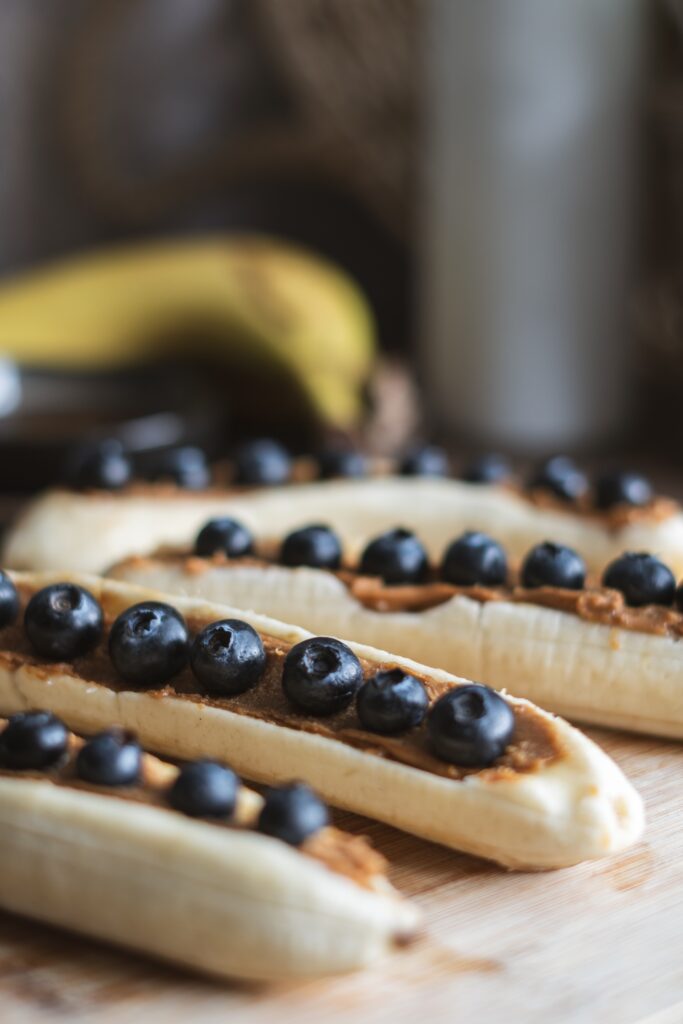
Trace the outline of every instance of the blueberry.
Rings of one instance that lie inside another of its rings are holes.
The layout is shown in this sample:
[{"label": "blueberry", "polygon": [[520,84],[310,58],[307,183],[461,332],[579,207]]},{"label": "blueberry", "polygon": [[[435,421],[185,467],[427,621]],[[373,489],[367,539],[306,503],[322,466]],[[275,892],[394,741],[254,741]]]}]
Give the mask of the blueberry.
[{"label": "blueberry", "polygon": [[361,478],[367,474],[367,460],[361,452],[351,449],[330,448],[325,450],[319,454],[318,459],[319,474],[322,479],[343,478]]},{"label": "blueberry", "polygon": [[650,604],[671,605],[674,599],[676,588],[674,576],[666,565],[650,554],[626,552],[608,566],[603,575],[602,585],[621,591],[627,604],[635,607]]},{"label": "blueberry", "polygon": [[20,603],[16,587],[10,577],[4,572],[0,570],[0,628],[10,625],[17,617],[19,610]]},{"label": "blueberry", "polygon": [[149,475],[155,480],[170,480],[182,489],[199,490],[209,487],[211,483],[211,471],[204,451],[198,447],[189,445],[171,448],[160,453],[155,459],[153,472]]},{"label": "blueberry", "polygon": [[125,681],[138,686],[155,686],[165,682],[182,670],[186,664],[188,653],[188,633],[183,617],[172,607],[161,602],[150,601],[137,604],[127,609],[118,616],[111,629],[109,639],[109,654],[117,672]]},{"label": "blueberry", "polygon": [[257,823],[258,831],[298,847],[309,837],[328,825],[329,819],[327,807],[308,786],[302,783],[294,783],[268,790]]},{"label": "blueberry", "polygon": [[391,734],[403,731],[419,725],[425,716],[429,702],[425,687],[420,680],[398,668],[378,672],[363,684],[357,694],[357,708],[358,716],[363,727],[374,732],[385,734]]},{"label": "blueberry", "polygon": [[168,798],[173,808],[189,816],[207,818],[223,818],[232,816],[236,806],[239,783],[237,776],[233,771],[215,762],[208,760],[199,760],[185,765],[180,771],[169,791]]},{"label": "blueberry", "polygon": [[238,558],[251,554],[253,550],[253,538],[251,532],[243,525],[236,520],[228,517],[222,517],[208,521],[200,531],[195,542],[195,554],[204,557],[209,557],[218,552],[222,553],[231,558]]},{"label": "blueberry", "polygon": [[445,552],[441,569],[441,576],[446,582],[466,586],[480,584],[492,586],[499,585],[505,582],[507,574],[507,562],[505,553],[500,544],[483,532],[468,531],[451,543]]},{"label": "blueberry", "polygon": [[461,766],[486,767],[501,756],[512,739],[515,726],[515,717],[510,705],[495,691],[484,685],[473,683],[456,687],[445,694],[433,705],[428,715],[428,731],[432,746],[437,755],[444,760]]},{"label": "blueberry", "polygon": [[449,460],[446,451],[438,446],[427,445],[413,447],[404,456],[399,465],[400,475],[415,476],[444,477],[449,475],[450,469]]},{"label": "blueberry", "polygon": [[359,660],[349,647],[335,639],[327,637],[313,637],[298,643],[289,650],[284,662],[282,683],[285,694],[299,709],[318,715],[328,715],[341,710],[350,703],[363,682],[363,672]]},{"label": "blueberry", "polygon": [[28,769],[39,770],[53,765],[63,757],[68,747],[69,734],[63,722],[49,711],[29,711],[13,715],[0,735],[0,765],[12,769]]},{"label": "blueberry", "polygon": [[287,482],[291,474],[291,459],[285,448],[276,441],[268,439],[260,439],[246,443],[237,450],[235,457],[235,483],[243,485],[278,485]]},{"label": "blueberry", "polygon": [[586,568],[582,558],[571,548],[549,542],[545,542],[535,546],[527,555],[521,568],[521,583],[528,588],[548,586],[576,590],[582,589],[585,583]]},{"label": "blueberry", "polygon": [[109,786],[130,786],[139,782],[142,768],[142,752],[139,744],[131,733],[119,728],[114,728],[100,733],[83,745],[76,758],[76,774],[82,780],[96,785]]},{"label": "blueberry", "polygon": [[381,577],[386,584],[408,584],[425,581],[429,568],[427,555],[423,546],[411,531],[401,528],[397,528],[384,533],[369,543],[362,554],[359,567],[360,574]]},{"label": "blueberry", "polygon": [[507,459],[502,455],[495,453],[488,453],[474,459],[465,465],[460,476],[463,480],[470,483],[497,483],[511,476],[511,468]]},{"label": "blueberry", "polygon": [[130,481],[132,473],[132,465],[120,441],[110,438],[95,445],[88,445],[78,451],[70,460],[71,465],[67,470],[67,475],[72,486],[82,489],[95,489],[114,490],[122,488]]},{"label": "blueberry", "polygon": [[342,553],[340,541],[337,536],[327,525],[311,525],[297,530],[291,533],[284,539],[280,554],[280,559],[283,564],[289,566],[307,566],[333,570],[339,568]]},{"label": "blueberry", "polygon": [[25,611],[24,624],[27,636],[32,646],[41,657],[56,661],[68,661],[83,655],[93,648],[101,638],[103,627],[103,617],[101,607],[93,595],[86,589],[71,583],[64,582],[50,585],[35,593],[29,601]]},{"label": "blueberry", "polygon": [[574,501],[583,495],[589,486],[585,475],[569,457],[559,455],[551,458],[540,466],[530,481],[530,487],[549,491],[561,500]]},{"label": "blueberry", "polygon": [[225,619],[207,625],[196,637],[190,651],[190,665],[197,680],[207,692],[217,695],[232,695],[241,693],[254,686],[262,675],[266,664],[266,655],[260,635],[247,623],[236,619]]},{"label": "blueberry", "polygon": [[620,504],[635,506],[645,506],[652,500],[653,492],[650,482],[642,475],[632,472],[611,472],[601,475],[597,480],[595,486],[595,503],[598,508],[607,509]]}]

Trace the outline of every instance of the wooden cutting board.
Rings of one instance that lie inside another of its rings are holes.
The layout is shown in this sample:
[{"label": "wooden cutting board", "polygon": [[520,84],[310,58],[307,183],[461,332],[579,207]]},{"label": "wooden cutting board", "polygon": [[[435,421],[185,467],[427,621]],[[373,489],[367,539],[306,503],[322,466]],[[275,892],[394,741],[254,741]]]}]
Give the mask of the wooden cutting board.
[{"label": "wooden cutting board", "polygon": [[392,879],[421,905],[426,920],[421,939],[372,971],[332,981],[259,989],[208,982],[62,933],[7,916],[0,916],[0,1021],[4,1024],[76,1023],[199,1024],[229,1020],[247,1024],[337,1024],[343,1022],[407,1024],[414,1021],[523,1024],[682,1024],[683,1012],[683,746],[593,730],[593,737],[608,749],[641,790],[647,805],[648,827],[645,839],[637,848],[610,860],[553,873],[515,875],[351,815],[338,816],[344,827],[368,834],[393,863]]}]

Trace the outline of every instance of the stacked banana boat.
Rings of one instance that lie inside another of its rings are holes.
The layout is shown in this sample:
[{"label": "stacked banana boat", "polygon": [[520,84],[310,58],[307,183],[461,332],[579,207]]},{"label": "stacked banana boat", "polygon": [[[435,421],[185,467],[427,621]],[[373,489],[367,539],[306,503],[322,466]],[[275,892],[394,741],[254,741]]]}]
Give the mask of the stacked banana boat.
[{"label": "stacked banana boat", "polygon": [[[320,467],[324,481],[291,483],[278,447],[260,444],[242,453],[221,490],[188,493],[172,487],[56,492],[36,500],[8,535],[0,587],[0,713],[11,716],[0,744],[0,862],[14,882],[0,885],[1,905],[118,942],[129,942],[126,916],[137,903],[147,924],[134,935],[138,949],[214,973],[263,979],[334,973],[367,965],[415,932],[417,912],[388,885],[383,860],[364,842],[331,828],[323,801],[516,870],[559,868],[621,851],[638,840],[643,830],[643,802],[616,764],[594,742],[550,711],[587,721],[682,737],[676,645],[683,623],[673,570],[683,569],[683,516],[636,474],[605,475],[590,491],[568,460],[550,460],[527,491],[501,480],[501,460],[481,460],[461,482],[426,474],[442,471],[435,451],[411,453],[399,474],[359,478],[362,459],[343,453]],[[85,913],[70,908],[88,845],[111,850],[103,869],[116,881],[108,890],[94,868],[87,882],[88,899],[113,903],[93,931]],[[45,871],[41,860],[48,837],[64,852],[59,871]],[[151,866],[162,848],[178,851],[156,880]],[[234,775],[272,786],[263,802]],[[141,748],[190,763],[179,770],[142,753]],[[56,729],[60,754],[43,761],[41,752]],[[181,910],[196,923],[196,934],[178,935]],[[24,850],[45,891],[35,900]],[[624,551],[624,537],[663,556]],[[145,865],[127,889],[127,860]],[[128,780],[120,781],[119,763],[138,765]],[[221,942],[197,941],[220,932]],[[249,941],[224,934],[242,930]]]}]

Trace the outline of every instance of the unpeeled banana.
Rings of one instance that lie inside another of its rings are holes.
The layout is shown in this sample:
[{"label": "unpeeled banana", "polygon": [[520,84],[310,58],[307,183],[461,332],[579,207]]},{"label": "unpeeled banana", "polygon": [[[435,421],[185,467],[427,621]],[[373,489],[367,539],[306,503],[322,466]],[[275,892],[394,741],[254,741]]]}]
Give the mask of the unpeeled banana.
[{"label": "unpeeled banana", "polygon": [[0,351],[18,359],[22,364],[83,370],[116,369],[162,357],[169,351],[220,359],[237,368],[243,366],[273,374],[291,384],[314,415],[325,423],[346,430],[356,422],[362,407],[361,392],[370,371],[374,350],[374,326],[368,305],[353,281],[330,263],[302,249],[264,236],[214,236],[200,239],[170,240],[110,248],[58,262],[5,283],[0,289]]}]

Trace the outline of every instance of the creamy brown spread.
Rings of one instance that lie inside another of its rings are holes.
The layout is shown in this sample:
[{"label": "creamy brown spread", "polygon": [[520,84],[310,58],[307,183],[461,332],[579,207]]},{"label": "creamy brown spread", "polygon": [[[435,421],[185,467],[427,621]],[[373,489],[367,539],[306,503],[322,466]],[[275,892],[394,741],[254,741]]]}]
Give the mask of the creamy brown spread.
[{"label": "creamy brown spread", "polygon": [[[489,779],[510,778],[516,773],[531,772],[558,758],[561,752],[551,723],[532,706],[514,705],[515,729],[513,740],[492,767],[486,769],[464,768],[444,762],[431,752],[425,723],[399,736],[385,736],[362,729],[353,704],[331,716],[313,717],[294,708],[285,695],[281,684],[283,661],[291,645],[272,636],[262,635],[267,655],[266,670],[256,686],[242,694],[224,698],[211,697],[203,693],[190,670],[186,668],[164,687],[145,691],[160,700],[168,696],[200,703],[343,742],[360,750],[448,778],[458,779],[477,772]],[[47,678],[57,672],[82,678],[118,691],[132,688],[117,676],[107,651],[106,636],[111,620],[104,601],[107,624],[104,641],[94,651],[70,664],[57,666],[35,656],[20,625],[12,625],[0,631],[0,660],[13,668],[30,663],[37,674]],[[450,689],[452,684],[438,682],[426,675],[416,673],[426,687],[431,702]],[[366,677],[394,665],[390,662],[378,664],[360,660]],[[211,620],[187,620],[190,631],[195,634]],[[21,589],[22,604],[30,597],[30,590],[25,587]]]},{"label": "creamy brown spread", "polygon": [[664,521],[679,512],[680,508],[675,500],[662,496],[654,496],[651,501],[641,506],[637,506],[624,503],[605,509],[597,508],[591,499],[590,492],[573,501],[564,501],[545,488],[534,488],[527,490],[513,488],[511,489],[537,507],[555,512],[561,512],[592,519],[610,531],[616,532],[628,526],[638,523],[651,523]]},{"label": "creamy brown spread", "polygon": [[437,606],[460,594],[478,602],[503,601],[536,605],[576,615],[585,621],[628,630],[678,638],[683,636],[683,613],[672,608],[656,605],[633,607],[626,604],[623,594],[619,591],[604,587],[587,587],[579,591],[554,587],[525,588],[520,586],[488,587],[482,585],[460,586],[439,582],[405,586],[386,586],[379,578],[356,576],[349,584],[350,593],[363,605],[377,611],[418,611]]},{"label": "creamy brown spread", "polygon": [[[181,487],[168,478],[157,481],[133,480],[118,490],[94,489],[85,489],[88,496],[93,498],[140,497],[165,500],[180,497],[190,499],[223,499],[265,489],[263,485],[251,484],[247,485],[237,484],[234,480],[234,472],[230,463],[222,462],[215,465],[212,472],[212,482],[210,486],[197,489]],[[302,457],[293,460],[290,478],[281,486],[312,482],[317,479],[317,471],[315,459]]]},{"label": "creamy brown spread", "polygon": [[[472,486],[485,487],[494,486],[524,499],[539,508],[588,518],[614,533],[632,524],[661,522],[678,513],[681,506],[673,499],[657,494],[646,504],[639,506],[622,503],[607,509],[596,508],[589,491],[573,501],[565,501],[544,487],[525,488],[511,480],[493,485],[479,484]],[[88,491],[89,497],[138,496],[163,499],[176,497],[221,498],[240,495],[251,491],[263,489],[257,485],[235,485],[232,464],[228,461],[222,461],[214,466],[212,486],[198,490],[185,489],[170,481],[149,482],[137,480],[118,491]],[[309,483],[318,479],[318,467],[315,459],[309,456],[294,458],[288,484]],[[370,477],[392,476],[392,465],[386,460],[375,459]]]},{"label": "creamy brown spread", "polygon": [[[27,771],[0,769],[0,777],[41,780],[59,786],[88,791],[113,799],[121,799],[156,807],[179,815],[168,803],[167,791],[177,772],[176,767],[149,754],[143,752],[141,778],[138,785],[113,787],[97,786],[81,780],[76,773],[76,754],[85,741],[71,732],[67,756],[52,767],[43,771]],[[308,838],[300,848],[301,852],[321,862],[334,872],[350,878],[363,887],[370,888],[378,876],[386,874],[387,863],[384,857],[373,848],[365,837],[352,835],[329,825]],[[254,824],[253,820],[241,822],[202,819],[202,823],[224,828],[248,828]],[[6,722],[0,719],[0,730]]]},{"label": "creamy brown spread", "polygon": [[[363,606],[377,612],[420,612],[436,607],[460,595],[479,602],[504,601],[536,605],[576,615],[585,621],[627,630],[677,638],[683,636],[683,613],[671,607],[652,605],[634,607],[627,605],[622,592],[606,587],[588,586],[579,591],[554,587],[525,588],[514,583],[495,587],[482,585],[460,586],[437,580],[435,571],[427,582],[418,584],[387,585],[378,577],[366,576],[347,568],[333,572],[347,587],[351,595]],[[216,567],[231,565],[262,567],[276,562],[276,548],[268,549],[264,546],[261,557],[228,558],[219,552],[207,559],[169,549],[161,549],[151,558],[136,555],[120,565],[142,566],[152,564],[155,560],[179,564],[183,572],[196,575]]]}]

